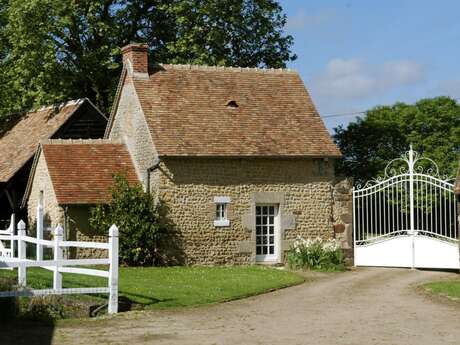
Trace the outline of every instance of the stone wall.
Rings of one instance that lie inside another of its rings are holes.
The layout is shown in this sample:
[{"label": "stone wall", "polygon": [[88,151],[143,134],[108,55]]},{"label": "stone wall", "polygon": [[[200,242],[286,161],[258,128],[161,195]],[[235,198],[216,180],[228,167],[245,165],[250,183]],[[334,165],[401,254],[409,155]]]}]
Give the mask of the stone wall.
[{"label": "stone wall", "polygon": [[[89,221],[91,205],[70,205],[67,210],[68,221],[67,223],[69,240],[73,241],[96,242],[100,242],[107,243],[108,239],[108,236],[106,236],[95,234],[94,230],[90,227]],[[107,250],[91,248],[71,248],[69,255],[72,258],[108,258]],[[107,229],[107,235],[109,230]]]},{"label": "stone wall", "polygon": [[454,184],[454,192],[457,202],[457,222],[458,226],[457,227],[457,238],[459,241],[459,254],[460,252],[460,164],[459,166],[455,183]]},{"label": "stone wall", "polygon": [[[36,211],[41,191],[43,191],[44,223],[44,229],[50,228],[53,229],[60,223],[66,230],[66,234],[67,240],[80,241],[107,242],[107,236],[95,236],[89,225],[89,205],[81,205],[69,206],[67,209],[67,223],[66,220],[66,213],[63,207],[58,204],[49,173],[46,164],[45,158],[40,156],[36,169],[27,206],[28,206],[29,224],[28,230],[29,234],[35,234],[36,218]],[[70,248],[69,257],[90,258],[107,257],[106,251],[97,249]],[[46,239],[51,239],[51,232],[45,231],[44,235]]]},{"label": "stone wall", "polygon": [[459,255],[460,253],[460,194],[458,194],[456,195],[457,201],[457,220],[458,224],[457,229],[457,237],[459,245]]},{"label": "stone wall", "polygon": [[333,191],[333,223],[335,238],[339,240],[343,249],[348,265],[353,265],[353,213],[353,197],[352,193],[353,181],[350,179],[345,177],[341,178],[337,177],[335,181]]},{"label": "stone wall", "polygon": [[40,155],[37,164],[29,197],[27,206],[28,208],[29,228],[35,225],[36,221],[37,208],[41,190],[43,193],[44,221],[44,228],[50,227],[53,229],[59,224],[64,225],[64,212],[63,208],[59,206],[53,187],[49,173],[46,165],[46,161],[43,155]]},{"label": "stone wall", "polygon": [[121,92],[119,104],[109,136],[110,139],[120,139],[125,143],[129,151],[139,178],[145,187],[147,180],[147,169],[152,166],[157,155],[152,140],[143,112],[130,76],[128,74]]},{"label": "stone wall", "polygon": [[[179,244],[185,264],[245,264],[255,262],[255,232],[254,212],[256,203],[279,203],[281,221],[280,262],[294,240],[298,235],[308,238],[316,237],[331,238],[335,236],[333,225],[334,168],[332,160],[314,159],[263,159],[169,158],[163,160],[153,179],[158,183],[159,196],[169,209],[168,217],[177,229]],[[231,225],[227,227],[214,227],[215,208],[214,197],[223,196],[229,197],[228,216]]]},{"label": "stone wall", "polygon": [[[289,249],[294,239],[299,235],[305,238],[313,238],[319,236],[325,238],[339,238],[348,257],[352,255],[351,204],[351,182],[345,179],[334,179],[333,162],[319,159],[244,159],[171,158],[162,160],[160,168],[153,173],[152,179],[161,199],[165,202],[168,209],[167,216],[178,232],[175,240],[176,254],[182,258],[182,262],[189,264],[217,265],[222,264],[249,264],[255,262],[255,204],[270,203],[279,205],[280,223],[279,261],[283,261],[285,251]],[[69,240],[107,242],[106,236],[96,236],[89,227],[89,205],[67,207],[68,221],[66,225],[64,209],[58,205],[44,159],[39,158],[28,205],[31,225],[35,222],[36,208],[41,189],[43,190],[46,226],[55,227],[59,223],[68,227]],[[214,226],[216,196],[229,197],[228,216],[231,225],[227,227],[218,227]],[[70,253],[70,257],[105,257],[106,253],[100,250],[77,249]]]}]

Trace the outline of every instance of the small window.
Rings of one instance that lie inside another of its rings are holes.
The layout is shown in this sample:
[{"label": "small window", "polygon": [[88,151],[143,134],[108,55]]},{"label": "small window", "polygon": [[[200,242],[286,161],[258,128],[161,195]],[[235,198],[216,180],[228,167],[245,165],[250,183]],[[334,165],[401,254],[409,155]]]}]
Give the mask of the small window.
[{"label": "small window", "polygon": [[238,108],[238,105],[236,101],[234,100],[229,100],[228,102],[227,100],[226,106],[232,108]]},{"label": "small window", "polygon": [[44,204],[43,206],[44,198],[44,191],[42,190],[40,190],[39,194],[38,205],[43,208]]},{"label": "small window", "polygon": [[322,176],[326,174],[327,162],[326,160],[320,159],[318,160],[317,171],[318,175]]},{"label": "small window", "polygon": [[230,224],[228,217],[228,205],[230,202],[230,198],[226,197],[215,197],[214,200],[216,208],[215,218],[214,222],[214,226],[218,227],[229,226]]},{"label": "small window", "polygon": [[216,206],[216,219],[214,220],[221,221],[227,219],[227,208],[225,203],[217,203]]}]

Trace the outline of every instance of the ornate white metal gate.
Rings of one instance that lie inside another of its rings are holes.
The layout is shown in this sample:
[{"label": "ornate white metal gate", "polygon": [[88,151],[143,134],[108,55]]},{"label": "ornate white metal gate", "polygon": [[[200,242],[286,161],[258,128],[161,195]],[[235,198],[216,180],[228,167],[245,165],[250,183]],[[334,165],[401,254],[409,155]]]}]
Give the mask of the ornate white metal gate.
[{"label": "ornate white metal gate", "polygon": [[374,266],[460,269],[456,199],[453,192],[454,185],[440,175],[436,163],[430,159],[419,156],[411,147],[410,151],[389,163],[386,167],[384,177],[369,182],[363,187],[359,187],[353,190],[354,261],[356,266]]}]

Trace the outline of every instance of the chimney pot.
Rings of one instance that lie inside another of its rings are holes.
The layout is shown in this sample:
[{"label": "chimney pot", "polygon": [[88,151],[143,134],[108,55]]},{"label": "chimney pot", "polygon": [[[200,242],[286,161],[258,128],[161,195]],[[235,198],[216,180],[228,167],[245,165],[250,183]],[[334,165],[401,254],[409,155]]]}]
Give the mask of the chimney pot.
[{"label": "chimney pot", "polygon": [[148,74],[148,44],[133,43],[123,47],[121,50],[123,58],[123,64],[126,65],[129,59],[131,65],[133,73],[142,73]]}]

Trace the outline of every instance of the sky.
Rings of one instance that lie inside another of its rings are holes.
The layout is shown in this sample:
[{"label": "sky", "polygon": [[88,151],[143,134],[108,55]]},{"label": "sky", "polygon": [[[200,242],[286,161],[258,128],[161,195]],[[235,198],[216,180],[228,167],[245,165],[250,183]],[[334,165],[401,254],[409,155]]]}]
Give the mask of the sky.
[{"label": "sky", "polygon": [[[288,63],[288,67],[298,71],[311,94],[314,102],[322,116],[363,111],[378,105],[389,105],[398,101],[413,103],[422,98],[446,95],[456,98],[460,96],[460,1],[455,0],[305,0],[279,0],[288,18],[286,31],[294,37],[293,51],[298,57],[296,61]],[[346,125],[355,119],[357,115],[324,118],[325,126],[330,130],[339,125]]]}]

